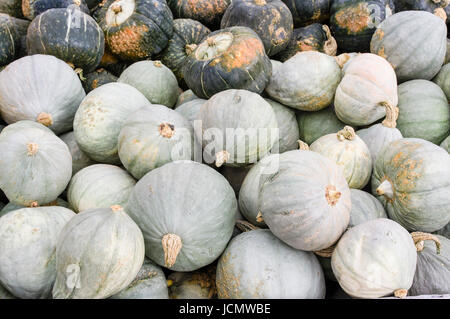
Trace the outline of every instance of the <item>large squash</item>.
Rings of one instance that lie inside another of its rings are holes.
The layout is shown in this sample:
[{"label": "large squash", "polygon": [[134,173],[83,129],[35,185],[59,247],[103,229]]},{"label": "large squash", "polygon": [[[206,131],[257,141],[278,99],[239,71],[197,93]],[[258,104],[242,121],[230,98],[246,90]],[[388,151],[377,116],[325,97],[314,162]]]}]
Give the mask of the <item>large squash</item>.
[{"label": "large squash", "polygon": [[23,45],[24,41],[23,40],[26,36],[29,21],[24,20],[12,17],[6,14],[0,13],[0,66],[5,65],[11,62],[21,54],[26,47],[24,49]]},{"label": "large squash", "polygon": [[33,20],[28,28],[27,37],[27,47],[29,55],[36,54],[42,54],[53,55],[66,62],[71,63],[74,67],[83,69],[86,73],[93,71],[99,64],[104,52],[104,36],[102,31],[94,19],[87,14],[77,9],[69,7],[65,8],[49,9],[41,14]]},{"label": "large squash", "polygon": [[446,96],[448,101],[450,101],[450,63],[448,63],[443,66],[439,72],[433,80],[434,84],[435,83],[442,89]]},{"label": "large squash", "polygon": [[68,184],[72,175],[72,160],[70,152],[66,144],[51,131],[43,125],[29,121],[20,121],[5,127],[0,135],[0,187],[13,204],[26,206],[46,204],[56,199],[64,190]]},{"label": "large squash", "polygon": [[175,108],[175,111],[179,113],[187,119],[191,124],[194,128],[194,123],[197,118],[199,113],[202,106],[207,100],[196,98],[198,99],[191,100],[180,105]]},{"label": "large squash", "polygon": [[177,18],[187,18],[199,21],[206,26],[210,28],[216,29],[219,27],[222,16],[232,1],[233,0],[167,0],[168,3],[172,11]]},{"label": "large squash", "polygon": [[329,19],[330,13],[331,0],[281,0],[286,4],[290,10],[294,19],[294,23],[296,27],[300,27],[309,25],[313,23],[323,22]]},{"label": "large squash", "polygon": [[3,119],[8,123],[14,123],[21,120],[35,121],[48,127],[57,134],[65,133],[72,129],[75,114],[81,102],[85,96],[85,92],[77,75],[65,62],[49,55],[34,55],[24,57],[9,64],[0,74],[0,112]]},{"label": "large squash", "polygon": [[37,16],[42,13],[50,9],[57,8],[69,8],[80,10],[89,15],[89,9],[87,5],[84,0],[22,0],[22,10],[23,14],[27,19],[32,20]]},{"label": "large squash", "polygon": [[258,93],[262,92],[266,86],[272,74],[272,66],[268,57],[265,52],[263,43],[254,31],[246,27],[237,26],[216,31],[208,35],[187,58],[184,63],[183,72],[185,81],[188,87],[200,98],[209,98],[216,93],[229,89],[243,89]]},{"label": "large squash", "polygon": [[196,270],[211,263],[221,255],[231,237],[234,227],[237,204],[233,189],[222,175],[206,165],[191,161],[178,161],[169,163],[146,174],[136,185],[129,199],[127,211],[143,232],[145,240],[146,255],[155,262],[160,265],[176,271],[191,271]]},{"label": "large squash", "polygon": [[377,54],[386,59],[390,62],[394,69],[399,83],[410,80],[417,79],[422,79],[431,80],[439,71],[444,61],[446,52],[446,39],[447,29],[444,21],[440,18],[428,12],[422,11],[403,11],[395,14],[385,20],[377,26],[377,29],[373,35],[370,46],[370,52]]},{"label": "large squash", "polygon": [[0,253],[2,257],[0,261],[0,280],[3,286],[17,297],[26,299],[47,298],[51,297],[51,293],[56,275],[56,266],[54,256],[58,238],[64,226],[75,214],[68,209],[60,207],[38,207],[34,208],[23,208],[9,213],[0,218]]},{"label": "large squash", "polygon": [[390,218],[396,221],[410,231],[419,231],[432,232],[443,228],[450,220],[448,209],[450,202],[450,157],[446,151],[434,144],[421,139],[405,138],[392,142],[380,153],[374,166],[371,184],[373,193],[384,205]]},{"label": "large squash", "polygon": [[218,262],[216,277],[216,283],[219,299],[271,299],[275,298],[304,299],[323,299],[325,295],[325,279],[321,267],[313,253],[294,249],[278,239],[268,230],[255,230],[240,234],[232,240]]},{"label": "large squash", "polygon": [[56,279],[52,294],[54,299],[94,299],[107,298],[125,289],[135,278],[143,264],[145,253],[143,236],[139,228],[128,215],[121,206],[116,205],[109,208],[104,208],[88,210],[78,214],[69,221],[63,229],[59,237],[56,249]]}]

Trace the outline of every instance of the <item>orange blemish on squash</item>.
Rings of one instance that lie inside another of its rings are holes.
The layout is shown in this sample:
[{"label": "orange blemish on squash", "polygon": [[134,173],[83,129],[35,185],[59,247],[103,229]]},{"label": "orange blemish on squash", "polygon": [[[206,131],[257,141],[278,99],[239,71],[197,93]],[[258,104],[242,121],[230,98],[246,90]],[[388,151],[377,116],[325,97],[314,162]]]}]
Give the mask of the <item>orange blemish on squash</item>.
[{"label": "orange blemish on squash", "polygon": [[221,60],[221,64],[224,69],[229,72],[237,68],[244,68],[249,65],[253,63],[259,56],[264,55],[264,47],[262,43],[259,39],[253,38],[239,40],[232,44],[230,48],[222,55]]},{"label": "orange blemish on squash", "polygon": [[377,29],[374,34],[374,37],[378,38],[378,40],[382,40],[384,36],[384,31],[381,29]]},{"label": "orange blemish on squash", "polygon": [[335,18],[338,25],[343,28],[346,29],[348,34],[356,34],[362,32],[368,25],[370,13],[366,3],[362,2],[355,6],[350,6],[341,10],[335,14]]},{"label": "orange blemish on squash", "polygon": [[118,58],[113,55],[112,53],[107,50],[105,50],[104,54],[102,57],[100,64],[100,66],[106,66],[118,63],[119,62]]},{"label": "orange blemish on squash", "polygon": [[92,89],[94,89],[98,87],[98,79],[95,79],[92,84]]},{"label": "orange blemish on squash", "polygon": [[387,57],[385,53],[384,46],[383,46],[378,50],[377,55],[379,55],[380,57],[384,57],[382,58],[387,59]]},{"label": "orange blemish on squash", "polygon": [[116,33],[111,35],[108,40],[108,44],[112,52],[119,55],[125,53],[131,58],[144,58],[148,56],[148,52],[145,51],[141,46],[141,40],[145,33],[149,31],[148,27],[144,25],[140,26],[129,26],[125,27],[121,30]]},{"label": "orange blemish on squash", "polygon": [[221,256],[221,261],[217,267],[220,267],[221,277],[216,277],[217,285],[217,291],[219,295],[222,299],[240,298],[241,296],[239,289],[240,285],[240,275],[234,275],[233,266],[230,259],[230,253],[228,252]]}]

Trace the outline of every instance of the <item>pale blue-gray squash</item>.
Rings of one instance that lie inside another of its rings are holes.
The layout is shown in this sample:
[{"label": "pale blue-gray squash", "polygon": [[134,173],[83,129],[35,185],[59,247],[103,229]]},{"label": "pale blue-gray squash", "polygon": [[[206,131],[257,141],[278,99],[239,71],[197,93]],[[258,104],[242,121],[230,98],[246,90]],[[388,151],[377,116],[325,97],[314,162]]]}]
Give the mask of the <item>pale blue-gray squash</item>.
[{"label": "pale blue-gray squash", "polygon": [[183,92],[178,96],[177,101],[175,105],[175,107],[177,107],[184,103],[188,102],[195,99],[199,99],[200,98],[196,96],[193,91],[189,89]]},{"label": "pale blue-gray squash", "polygon": [[17,60],[8,65],[0,74],[0,113],[5,122],[10,124],[22,120],[36,121],[48,127],[57,134],[65,133],[72,129],[75,114],[81,102],[86,95],[79,78],[72,68],[65,62],[51,55],[42,55],[38,54],[24,57]]},{"label": "pale blue-gray squash", "polygon": [[217,267],[216,280],[218,295],[220,299],[323,299],[325,295],[325,279],[319,263],[313,253],[297,250],[287,245],[277,238],[268,230],[255,230],[240,234],[231,241],[219,260]]},{"label": "pale blue-gray squash", "polygon": [[450,135],[440,144],[440,148],[441,147],[447,151],[449,154],[450,152]]},{"label": "pale blue-gray squash", "polygon": [[95,164],[81,170],[73,176],[68,187],[67,196],[69,203],[76,213],[90,209],[99,208],[107,208],[113,205],[125,206],[136,182],[132,176],[125,170],[117,166],[106,164]]},{"label": "pale blue-gray squash", "polygon": [[64,190],[68,184],[72,175],[72,159],[68,146],[48,128],[38,123],[30,121],[20,121],[6,127],[0,134],[0,174],[0,187],[8,198],[13,204],[26,206],[46,204],[56,199]]},{"label": "pale blue-gray squash", "polygon": [[80,170],[86,167],[98,163],[89,157],[81,150],[76,141],[74,132],[72,131],[59,136],[62,141],[66,143],[72,156],[72,176],[76,174]]},{"label": "pale blue-gray squash", "polygon": [[16,297],[28,299],[50,298],[56,275],[55,250],[60,233],[68,221],[75,216],[74,211],[61,207],[37,207],[35,208],[24,208],[10,212],[0,218],[0,256],[0,280],[2,285]]},{"label": "pale blue-gray squash", "polygon": [[87,210],[75,215],[66,225],[61,232],[56,249],[56,279],[52,293],[54,299],[104,299],[116,294],[129,286],[136,277],[144,261],[145,252],[143,235],[139,228],[121,206],[115,205],[108,208],[103,208]]},{"label": "pale blue-gray squash", "polygon": [[447,100],[450,100],[450,63],[446,63],[448,64],[443,65],[441,69],[438,74],[437,74],[433,80],[433,82],[437,84],[443,91],[445,94],[447,98]]},{"label": "pale blue-gray squash", "polygon": [[[14,204],[10,202],[1,209],[0,210],[0,217],[1,217],[12,211],[17,210],[22,208],[26,208],[26,206],[18,205]],[[67,208],[72,210],[69,203],[61,198],[57,198],[56,200],[41,206],[41,207],[54,206],[62,207]]]},{"label": "pale blue-gray squash", "polygon": [[143,233],[145,239],[146,255],[155,262],[160,265],[175,271],[193,271],[211,263],[220,256],[230,239],[233,232],[237,207],[237,202],[233,189],[222,175],[210,167],[206,165],[191,161],[175,161],[148,172],[136,185],[128,201],[127,210],[129,214],[139,226]]},{"label": "pale blue-gray squash", "polygon": [[197,98],[192,100],[184,102],[175,108],[175,111],[179,112],[182,115],[190,122],[192,126],[194,126],[194,122],[197,118],[202,105],[208,100],[200,99]]},{"label": "pale blue-gray squash", "polygon": [[450,239],[450,224],[449,222],[446,226],[439,230],[435,232],[437,234],[445,237],[449,239]]},{"label": "pale blue-gray squash", "polygon": [[383,204],[390,218],[396,221],[410,231],[418,231],[431,232],[441,229],[450,222],[450,215],[448,209],[450,205],[450,157],[446,151],[433,143],[421,139],[409,138],[405,138],[392,142],[380,153],[374,166],[371,183],[372,192]]},{"label": "pale blue-gray squash", "polygon": [[169,294],[171,299],[211,299],[216,297],[216,287],[215,283],[216,267],[214,265],[192,272],[173,272],[168,276],[169,288]]}]

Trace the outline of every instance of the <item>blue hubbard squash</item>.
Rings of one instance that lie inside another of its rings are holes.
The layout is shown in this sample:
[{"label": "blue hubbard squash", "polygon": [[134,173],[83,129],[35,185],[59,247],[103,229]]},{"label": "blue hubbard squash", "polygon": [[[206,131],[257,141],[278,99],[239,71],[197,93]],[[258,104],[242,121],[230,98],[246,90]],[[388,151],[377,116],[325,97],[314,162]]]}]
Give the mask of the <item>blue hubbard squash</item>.
[{"label": "blue hubbard squash", "polygon": [[323,22],[329,19],[330,15],[330,8],[332,1],[330,0],[281,0],[286,4],[290,10],[292,14],[294,22],[295,27],[301,27],[309,25],[313,23]]},{"label": "blue hubbard squash", "polygon": [[207,100],[201,99],[196,98],[196,99],[191,100],[183,103],[175,108],[175,111],[179,113],[187,119],[191,124],[194,128],[194,121],[197,120],[198,115],[202,106]]},{"label": "blue hubbard squash", "polygon": [[89,15],[89,9],[85,1],[86,0],[22,0],[22,10],[23,14],[27,19],[32,20],[37,16],[42,13],[49,9],[56,8],[66,8],[70,7],[71,8],[80,10]]},{"label": "blue hubbard squash", "polygon": [[0,13],[0,66],[5,65],[11,62],[22,54],[23,50],[27,51],[26,50],[26,45],[24,48],[24,41],[23,41],[26,37],[29,21],[13,17],[3,13]]}]

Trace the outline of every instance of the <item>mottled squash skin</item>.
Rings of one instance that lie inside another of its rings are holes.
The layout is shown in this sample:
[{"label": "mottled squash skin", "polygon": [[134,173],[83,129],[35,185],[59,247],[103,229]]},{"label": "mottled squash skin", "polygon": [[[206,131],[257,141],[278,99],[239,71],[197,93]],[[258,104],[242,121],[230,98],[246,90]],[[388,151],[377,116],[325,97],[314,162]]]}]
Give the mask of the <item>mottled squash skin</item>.
[{"label": "mottled squash skin", "polygon": [[191,19],[196,20],[213,30],[215,30],[219,28],[222,16],[232,1],[233,0],[168,0],[167,2],[176,18],[187,18]]},{"label": "mottled squash skin", "polygon": [[173,33],[173,16],[165,0],[108,0],[100,4],[98,9],[94,12],[94,16],[106,36],[105,40],[108,47],[111,52],[124,60],[134,61],[149,58],[163,50],[166,46]]},{"label": "mottled squash skin", "polygon": [[283,50],[288,44],[293,32],[293,22],[292,15],[287,6],[279,0],[242,0],[232,2],[226,11],[221,21],[221,29],[234,26],[245,26],[250,28],[256,32],[264,44],[265,50],[268,56],[272,56]]},{"label": "mottled squash skin", "polygon": [[443,8],[447,16],[446,23],[449,23],[450,7],[447,1],[443,0],[394,0],[395,7],[395,11],[398,12],[411,10],[415,10],[426,11],[432,13],[434,13],[436,9]]},{"label": "mottled squash skin", "polygon": [[0,13],[4,13],[14,17],[21,18],[23,18],[22,7],[22,0],[3,0],[1,1],[0,2]]},{"label": "mottled squash skin", "polygon": [[27,19],[32,20],[37,16],[45,11],[49,9],[56,8],[66,8],[70,7],[71,8],[80,10],[89,15],[89,9],[84,0],[22,0],[22,11],[24,15]]},{"label": "mottled squash skin", "polygon": [[111,73],[102,68],[101,68],[99,69],[98,69],[93,72],[84,75],[85,79],[82,83],[86,94],[100,86],[107,83],[116,82],[118,78]]},{"label": "mottled squash skin", "polygon": [[261,93],[267,85],[272,74],[272,66],[270,60],[265,52],[263,43],[254,31],[246,27],[230,27],[209,34],[199,45],[194,52],[189,55],[185,62],[183,72],[186,83],[191,90],[200,98],[209,98],[216,93],[229,89],[243,89],[257,93]]},{"label": "mottled squash skin", "polygon": [[309,25],[313,23],[319,23],[327,20],[330,16],[330,8],[332,1],[330,0],[281,0],[286,4],[290,10],[292,14],[294,21],[295,28],[301,27]]},{"label": "mottled squash skin", "polygon": [[29,21],[24,20],[12,17],[6,14],[0,13],[0,65],[5,65],[11,62],[21,54],[23,39],[26,35]]}]

